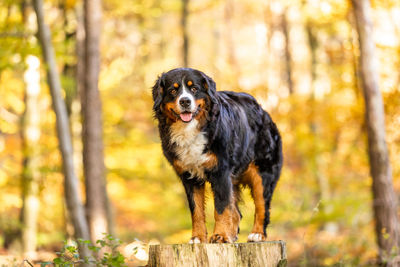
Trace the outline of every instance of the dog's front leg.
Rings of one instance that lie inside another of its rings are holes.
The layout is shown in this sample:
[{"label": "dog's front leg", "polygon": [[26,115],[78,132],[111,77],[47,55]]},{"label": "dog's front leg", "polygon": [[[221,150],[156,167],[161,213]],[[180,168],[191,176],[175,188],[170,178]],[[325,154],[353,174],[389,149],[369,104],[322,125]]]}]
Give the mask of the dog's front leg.
[{"label": "dog's front leg", "polygon": [[199,182],[197,179],[193,178],[191,179],[185,179],[187,180],[182,179],[185,189],[186,194],[187,196],[192,219],[192,237],[189,242],[190,244],[197,243],[207,243],[207,232],[205,222],[205,213],[204,209],[205,201],[205,186],[204,182]]},{"label": "dog's front leg", "polygon": [[214,213],[215,221],[214,233],[210,238],[210,243],[232,243],[237,240],[238,228],[240,220],[240,215],[234,204],[234,199],[232,183],[230,177],[230,173],[224,173],[220,175],[216,174],[212,176],[219,178],[210,179],[212,189],[214,196],[214,205],[215,209]]}]

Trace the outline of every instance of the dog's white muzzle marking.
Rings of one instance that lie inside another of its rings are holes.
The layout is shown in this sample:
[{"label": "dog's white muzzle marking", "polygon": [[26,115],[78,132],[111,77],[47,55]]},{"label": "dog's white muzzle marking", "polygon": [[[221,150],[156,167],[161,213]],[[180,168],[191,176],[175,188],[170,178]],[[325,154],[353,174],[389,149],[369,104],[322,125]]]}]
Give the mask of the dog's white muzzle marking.
[{"label": "dog's white muzzle marking", "polygon": [[183,110],[182,106],[180,105],[180,101],[181,99],[186,97],[186,98],[190,99],[190,104],[189,111],[193,113],[196,111],[195,100],[194,96],[193,96],[182,81],[183,88],[182,92],[177,99],[176,105],[177,105],[180,112],[184,112],[189,110]]}]

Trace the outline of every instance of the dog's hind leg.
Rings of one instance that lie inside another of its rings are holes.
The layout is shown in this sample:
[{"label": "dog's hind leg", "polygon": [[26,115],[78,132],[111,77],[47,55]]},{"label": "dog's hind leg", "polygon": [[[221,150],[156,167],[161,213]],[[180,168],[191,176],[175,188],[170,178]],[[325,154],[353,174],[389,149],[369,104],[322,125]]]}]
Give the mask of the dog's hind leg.
[{"label": "dog's hind leg", "polygon": [[255,242],[264,241],[266,238],[265,225],[264,227],[266,221],[269,221],[269,212],[267,208],[267,201],[264,197],[264,191],[263,180],[260,174],[258,168],[252,162],[247,169],[243,174],[242,182],[246,185],[250,187],[252,197],[254,201],[255,207],[254,223],[253,228],[251,232],[248,237],[248,242]]},{"label": "dog's hind leg", "polygon": [[[266,229],[270,222],[270,206],[272,198],[273,193],[277,183],[279,176],[277,178],[276,173],[269,171],[265,170],[263,171],[259,171],[260,174],[262,178],[263,188],[263,197],[265,202],[264,209],[265,213],[264,214],[263,232],[267,237]],[[257,241],[258,240],[254,240],[254,236],[252,240],[249,235],[248,241]]]}]

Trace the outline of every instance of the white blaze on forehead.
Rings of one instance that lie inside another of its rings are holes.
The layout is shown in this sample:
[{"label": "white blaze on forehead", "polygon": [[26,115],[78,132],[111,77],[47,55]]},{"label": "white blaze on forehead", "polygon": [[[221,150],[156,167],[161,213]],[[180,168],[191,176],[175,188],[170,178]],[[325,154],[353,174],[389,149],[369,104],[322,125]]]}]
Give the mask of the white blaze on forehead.
[{"label": "white blaze on forehead", "polygon": [[182,108],[179,103],[180,100],[185,97],[189,98],[191,100],[190,111],[193,112],[195,111],[195,99],[193,95],[190,92],[186,86],[183,80],[182,81],[182,89],[183,89],[181,93],[177,99],[177,105],[180,111],[183,111]]}]

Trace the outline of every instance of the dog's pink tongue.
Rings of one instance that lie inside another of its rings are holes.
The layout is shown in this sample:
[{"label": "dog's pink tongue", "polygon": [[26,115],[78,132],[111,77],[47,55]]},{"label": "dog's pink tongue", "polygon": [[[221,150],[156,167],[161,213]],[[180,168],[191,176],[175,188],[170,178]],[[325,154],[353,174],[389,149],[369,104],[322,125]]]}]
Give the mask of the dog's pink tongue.
[{"label": "dog's pink tongue", "polygon": [[192,119],[192,113],[181,113],[180,116],[180,118],[183,120],[181,121],[188,122]]}]

